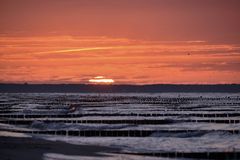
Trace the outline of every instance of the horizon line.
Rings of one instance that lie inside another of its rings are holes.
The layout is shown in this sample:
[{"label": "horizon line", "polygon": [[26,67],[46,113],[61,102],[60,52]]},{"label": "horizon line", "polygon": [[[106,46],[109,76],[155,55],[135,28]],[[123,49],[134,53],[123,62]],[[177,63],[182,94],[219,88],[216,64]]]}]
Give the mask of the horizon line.
[{"label": "horizon line", "polygon": [[145,86],[162,85],[240,85],[240,83],[160,83],[144,84],[122,84],[124,83],[120,84],[98,84],[82,83],[0,83],[0,85],[79,85],[96,86]]}]

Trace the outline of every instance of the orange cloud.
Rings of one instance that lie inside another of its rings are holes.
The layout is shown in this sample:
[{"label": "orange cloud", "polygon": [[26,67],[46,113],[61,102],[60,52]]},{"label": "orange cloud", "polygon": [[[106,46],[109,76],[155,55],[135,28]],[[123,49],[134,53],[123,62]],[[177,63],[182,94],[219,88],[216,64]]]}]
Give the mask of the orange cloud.
[{"label": "orange cloud", "polygon": [[234,44],[211,44],[204,41],[174,41],[170,42],[158,41],[136,40],[124,38],[91,37],[54,36],[56,37],[0,37],[0,82],[18,82],[45,83],[87,83],[89,79],[95,76],[100,75],[111,77],[118,83],[131,83],[135,84],[158,83],[239,83],[240,79],[239,75],[240,69],[240,45]]}]

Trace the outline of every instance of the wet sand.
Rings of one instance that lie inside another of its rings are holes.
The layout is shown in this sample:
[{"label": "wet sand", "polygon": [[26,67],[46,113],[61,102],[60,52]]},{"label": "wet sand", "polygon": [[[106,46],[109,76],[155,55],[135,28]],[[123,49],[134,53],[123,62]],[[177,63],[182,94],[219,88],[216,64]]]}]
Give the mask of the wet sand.
[{"label": "wet sand", "polygon": [[82,145],[75,145],[57,141],[56,142],[33,138],[28,138],[8,137],[0,137],[0,150],[1,160],[42,160],[44,155],[44,153],[54,153],[67,155],[86,156],[97,156],[95,157],[106,156],[103,153],[119,152],[119,150],[117,149],[105,147],[98,146]]}]

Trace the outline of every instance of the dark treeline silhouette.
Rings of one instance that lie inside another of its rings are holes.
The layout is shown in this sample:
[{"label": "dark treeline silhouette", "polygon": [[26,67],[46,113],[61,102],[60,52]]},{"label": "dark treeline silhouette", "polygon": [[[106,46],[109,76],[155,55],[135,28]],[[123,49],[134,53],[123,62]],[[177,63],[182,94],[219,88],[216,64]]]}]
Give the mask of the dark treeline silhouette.
[{"label": "dark treeline silhouette", "polygon": [[143,85],[98,85],[78,84],[0,84],[0,92],[3,93],[38,93],[57,92],[62,93],[66,92],[77,93],[128,93],[133,92],[137,93],[142,92],[142,93],[146,92],[150,93],[165,92],[224,92],[235,93],[240,92],[240,84],[227,84],[205,85],[183,85],[165,84]]}]

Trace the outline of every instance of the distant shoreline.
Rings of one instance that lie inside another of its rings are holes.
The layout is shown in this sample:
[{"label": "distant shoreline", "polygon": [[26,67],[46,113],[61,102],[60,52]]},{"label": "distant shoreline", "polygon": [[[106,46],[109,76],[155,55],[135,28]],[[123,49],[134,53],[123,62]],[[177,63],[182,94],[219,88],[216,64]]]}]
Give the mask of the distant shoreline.
[{"label": "distant shoreline", "polygon": [[240,93],[240,84],[163,84],[141,85],[101,85],[79,84],[0,84],[0,93],[152,93],[175,92],[211,92],[236,93]]}]

